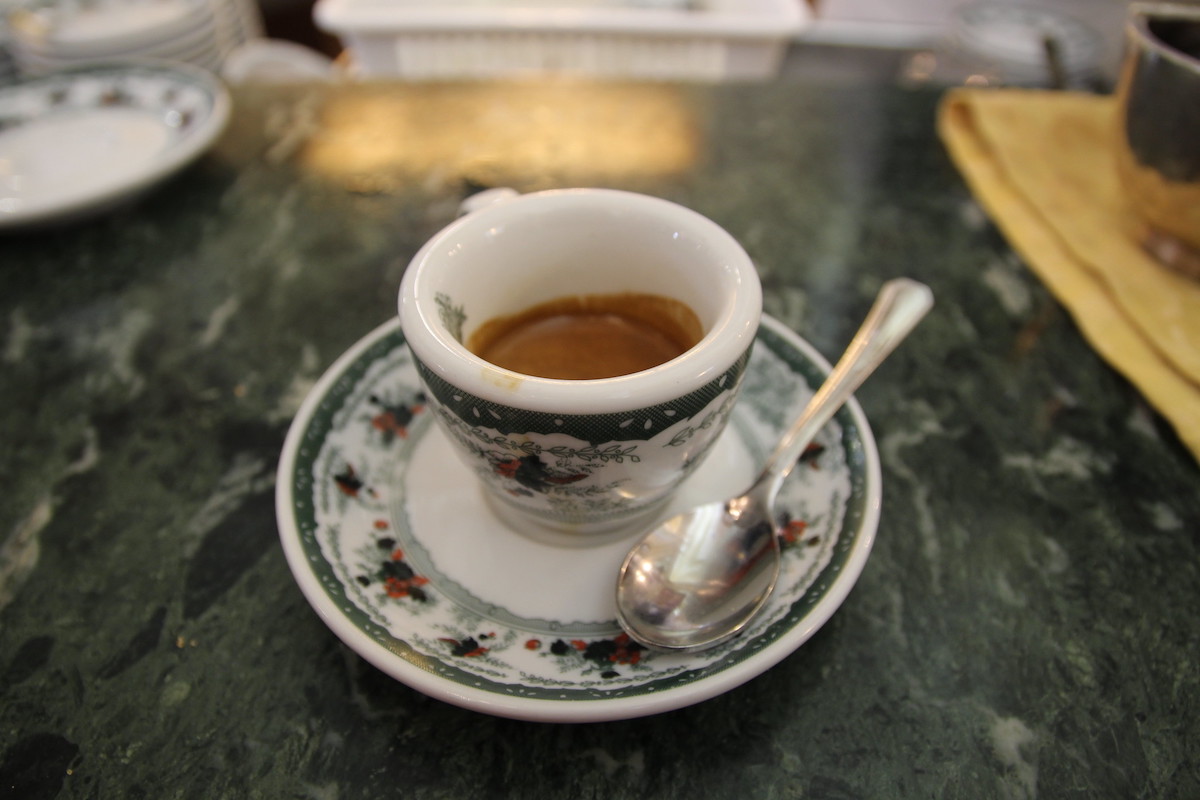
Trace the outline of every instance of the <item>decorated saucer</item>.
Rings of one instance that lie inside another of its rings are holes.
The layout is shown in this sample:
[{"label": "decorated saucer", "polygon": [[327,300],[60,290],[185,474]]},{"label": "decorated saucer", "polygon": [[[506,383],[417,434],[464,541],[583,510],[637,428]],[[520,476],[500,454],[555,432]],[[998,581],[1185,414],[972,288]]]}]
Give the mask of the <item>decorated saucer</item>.
[{"label": "decorated saucer", "polygon": [[[726,692],[769,669],[811,637],[837,610],[858,578],[872,547],[881,498],[878,454],[867,421],[853,399],[833,418],[790,475],[777,503],[784,572],[765,610],[740,637],[709,651],[688,654],[648,651],[625,636],[615,621],[615,584],[618,566],[640,531],[593,547],[557,547],[515,530],[494,515],[472,473],[460,462],[426,408],[423,390],[397,320],[370,333],[334,362],[303,403],[288,433],[279,465],[276,499],[280,536],[290,569],[310,604],[341,641],[388,675],[427,695],[473,710],[517,719],[563,722],[627,719],[680,708]],[[784,429],[826,375],[830,366],[811,346],[776,320],[764,317],[732,420],[710,455],[663,512],[663,518],[701,502],[725,498],[745,488]]]},{"label": "decorated saucer", "polygon": [[103,210],[135,197],[185,167],[206,151],[225,128],[232,107],[228,91],[210,72],[184,64],[147,61],[92,67],[63,72],[0,88],[0,230],[64,220]]}]

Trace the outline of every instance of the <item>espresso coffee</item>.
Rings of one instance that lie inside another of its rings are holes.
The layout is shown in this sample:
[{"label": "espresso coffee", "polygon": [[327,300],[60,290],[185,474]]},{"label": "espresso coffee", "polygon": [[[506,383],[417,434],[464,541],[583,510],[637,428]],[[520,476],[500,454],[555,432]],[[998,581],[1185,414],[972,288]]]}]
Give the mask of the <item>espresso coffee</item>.
[{"label": "espresso coffee", "polygon": [[634,293],[561,297],[510,315],[489,320],[471,335],[466,346],[476,355],[502,368],[537,377],[577,380],[608,378],[643,371],[674,359],[698,343],[705,335],[697,315],[685,304],[664,296]]}]

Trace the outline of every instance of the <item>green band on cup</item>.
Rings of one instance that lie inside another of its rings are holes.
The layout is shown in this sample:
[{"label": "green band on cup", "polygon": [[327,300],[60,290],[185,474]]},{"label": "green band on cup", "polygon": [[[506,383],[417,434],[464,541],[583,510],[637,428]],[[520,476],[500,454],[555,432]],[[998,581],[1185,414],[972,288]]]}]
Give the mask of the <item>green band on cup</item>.
[{"label": "green band on cup", "polygon": [[650,439],[662,431],[694,417],[706,408],[719,394],[739,385],[752,349],[748,348],[722,375],[698,389],[674,400],[653,406],[612,414],[553,414],[519,409],[482,399],[451,385],[433,372],[414,355],[414,359],[419,373],[428,390],[443,408],[470,426],[481,426],[505,434],[548,434],[561,433],[595,445],[607,443]]}]

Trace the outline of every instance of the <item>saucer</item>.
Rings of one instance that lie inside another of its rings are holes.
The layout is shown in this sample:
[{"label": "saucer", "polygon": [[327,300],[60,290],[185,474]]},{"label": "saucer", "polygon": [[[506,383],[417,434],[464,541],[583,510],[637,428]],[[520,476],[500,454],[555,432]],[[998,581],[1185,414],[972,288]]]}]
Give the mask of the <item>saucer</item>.
[{"label": "saucer", "polygon": [[150,61],[97,67],[61,72],[0,89],[0,231],[27,225],[54,222],[103,210],[132,198],[187,166],[210,147],[228,122],[231,104],[226,88],[210,73],[190,65]]},{"label": "saucer", "polygon": [[[712,650],[687,654],[650,651],[629,640],[615,622],[615,581],[620,562],[641,531],[591,547],[559,548],[524,535],[496,517],[471,471],[460,462],[426,408],[422,385],[396,319],[370,332],[332,365],[307,397],[291,425],[280,460],[276,497],[278,525],[289,567],[311,606],[342,641],[383,672],[427,695],[476,711],[530,721],[575,722],[627,719],[684,707],[723,693],[762,673],[798,648],[832,616],[856,581],[871,551],[880,508],[880,469],[875,443],[862,410],[853,399],[832,419],[786,481],[777,504],[784,557],[779,585],[762,613],[742,635]],[[773,445],[830,369],[813,348],[776,320],[764,316],[730,426],[661,516],[665,518],[699,503],[731,496],[748,486]]]}]

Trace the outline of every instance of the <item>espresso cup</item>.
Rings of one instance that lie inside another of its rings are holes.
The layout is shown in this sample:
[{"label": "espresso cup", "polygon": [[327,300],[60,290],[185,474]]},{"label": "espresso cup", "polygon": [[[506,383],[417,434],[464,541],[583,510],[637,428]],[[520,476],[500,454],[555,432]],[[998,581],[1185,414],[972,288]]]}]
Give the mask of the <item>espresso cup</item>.
[{"label": "espresso cup", "polygon": [[[741,384],[761,315],[761,288],[754,266],[742,247],[721,227],[698,213],[662,199],[607,189],[567,189],[521,195],[495,194],[434,236],[413,258],[403,278],[398,300],[401,325],[436,419],[460,457],[475,474],[497,514],[519,532],[558,543],[577,544],[606,541],[649,521],[706,455],[726,425]],[[601,379],[556,379],[522,374],[494,365],[467,349],[473,333],[483,324],[559,298],[620,295],[629,293],[669,298],[690,308],[700,322],[700,340],[680,355],[649,369]]]},{"label": "espresso cup", "polygon": [[1136,3],[1131,8],[1126,30],[1126,54],[1117,88],[1118,122],[1116,157],[1118,173],[1139,228],[1135,234],[1145,248],[1165,266],[1200,279],[1200,6],[1171,3]]}]

